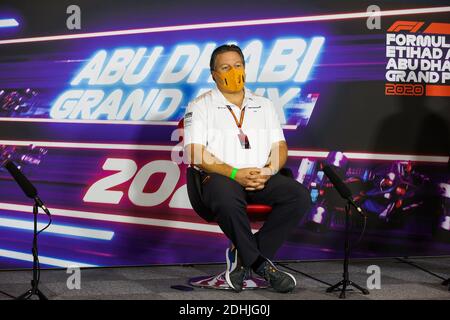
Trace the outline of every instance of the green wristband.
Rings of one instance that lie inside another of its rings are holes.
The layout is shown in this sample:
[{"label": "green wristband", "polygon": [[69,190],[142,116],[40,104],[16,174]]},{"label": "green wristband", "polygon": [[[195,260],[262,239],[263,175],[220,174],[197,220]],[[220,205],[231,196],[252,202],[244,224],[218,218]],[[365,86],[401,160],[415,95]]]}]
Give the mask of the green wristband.
[{"label": "green wristband", "polygon": [[232,172],[230,176],[231,179],[234,180],[238,170],[237,168],[233,168]]}]

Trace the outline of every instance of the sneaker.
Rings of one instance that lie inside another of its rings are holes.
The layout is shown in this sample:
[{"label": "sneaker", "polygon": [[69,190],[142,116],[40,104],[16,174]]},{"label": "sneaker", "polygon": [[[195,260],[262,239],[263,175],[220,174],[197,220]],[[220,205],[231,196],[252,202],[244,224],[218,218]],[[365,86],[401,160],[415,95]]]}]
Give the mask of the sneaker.
[{"label": "sneaker", "polygon": [[243,286],[247,271],[241,264],[239,260],[236,248],[232,249],[227,248],[226,252],[226,256],[227,268],[225,274],[225,279],[228,284],[234,291],[238,292],[242,291]]},{"label": "sneaker", "polygon": [[273,289],[278,292],[287,293],[293,291],[296,286],[296,280],[294,276],[287,272],[277,269],[271,261],[267,259],[267,260],[260,265],[256,273],[268,281]]}]

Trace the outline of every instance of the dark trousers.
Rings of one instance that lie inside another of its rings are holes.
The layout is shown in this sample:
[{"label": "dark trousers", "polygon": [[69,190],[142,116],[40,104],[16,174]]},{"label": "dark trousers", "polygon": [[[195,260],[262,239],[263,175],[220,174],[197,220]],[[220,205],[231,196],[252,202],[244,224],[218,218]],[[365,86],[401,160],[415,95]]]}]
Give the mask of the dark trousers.
[{"label": "dark trousers", "polygon": [[[203,202],[216,216],[216,220],[222,230],[231,241],[237,249],[243,265],[248,268],[255,262],[259,255],[272,260],[276,253],[288,236],[291,230],[296,227],[301,217],[309,208],[311,204],[311,200],[308,190],[301,184],[295,180],[277,173],[266,182],[264,189],[257,191],[248,191],[234,180],[219,174],[212,173],[203,185]],[[264,224],[256,234],[252,233],[249,219],[246,212],[246,203],[253,203],[264,204],[272,206],[272,210]]]}]

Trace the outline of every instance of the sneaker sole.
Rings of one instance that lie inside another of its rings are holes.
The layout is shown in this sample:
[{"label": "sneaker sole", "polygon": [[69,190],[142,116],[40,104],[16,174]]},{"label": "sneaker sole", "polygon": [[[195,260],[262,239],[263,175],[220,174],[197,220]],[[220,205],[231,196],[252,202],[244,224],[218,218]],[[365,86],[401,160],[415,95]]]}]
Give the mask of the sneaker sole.
[{"label": "sneaker sole", "polygon": [[237,259],[234,260],[236,260],[235,262],[230,264],[229,254],[230,250],[228,247],[226,250],[226,258],[227,268],[225,274],[225,279],[227,283],[233,290],[238,291],[233,285],[230,278],[230,271],[233,266],[234,268],[237,263]]},{"label": "sneaker sole", "polygon": [[297,282],[294,276],[291,274],[287,272],[281,271],[283,272],[289,276],[290,277],[292,277],[290,278],[294,281],[294,285],[296,288]]}]

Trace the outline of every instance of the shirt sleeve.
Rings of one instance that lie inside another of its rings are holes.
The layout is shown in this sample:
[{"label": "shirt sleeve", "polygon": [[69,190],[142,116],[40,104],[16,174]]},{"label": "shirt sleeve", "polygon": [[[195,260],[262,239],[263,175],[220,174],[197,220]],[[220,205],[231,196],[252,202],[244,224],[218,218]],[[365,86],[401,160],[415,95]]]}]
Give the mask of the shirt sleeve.
[{"label": "shirt sleeve", "polygon": [[268,126],[270,131],[271,143],[272,144],[276,142],[283,141],[285,141],[284,133],[283,132],[279,118],[277,111],[274,106],[272,102],[271,101],[268,105],[269,109],[269,117],[268,121],[269,125]]},{"label": "shirt sleeve", "polygon": [[189,144],[200,144],[206,146],[207,142],[207,118],[206,107],[200,104],[193,103],[191,102],[186,109],[184,117],[184,148]]}]

